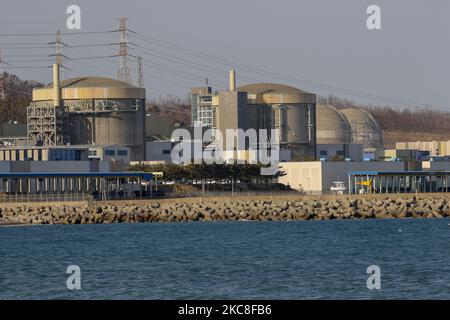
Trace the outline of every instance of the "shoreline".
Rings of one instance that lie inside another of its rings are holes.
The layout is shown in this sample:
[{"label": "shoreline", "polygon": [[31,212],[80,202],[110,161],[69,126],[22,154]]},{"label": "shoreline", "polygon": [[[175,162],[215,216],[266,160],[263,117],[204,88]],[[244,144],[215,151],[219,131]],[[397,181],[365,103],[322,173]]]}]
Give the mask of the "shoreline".
[{"label": "shoreline", "polygon": [[21,223],[5,220],[0,219],[0,227],[18,226],[24,226],[28,224]]},{"label": "shoreline", "polygon": [[388,195],[369,195],[283,196],[254,196],[189,198],[146,200],[87,203],[48,203],[4,204],[0,205],[0,226],[55,224],[92,224],[160,222],[215,221],[283,221],[306,220],[358,219],[415,218],[441,218],[450,217],[450,197],[445,194],[404,194]]}]

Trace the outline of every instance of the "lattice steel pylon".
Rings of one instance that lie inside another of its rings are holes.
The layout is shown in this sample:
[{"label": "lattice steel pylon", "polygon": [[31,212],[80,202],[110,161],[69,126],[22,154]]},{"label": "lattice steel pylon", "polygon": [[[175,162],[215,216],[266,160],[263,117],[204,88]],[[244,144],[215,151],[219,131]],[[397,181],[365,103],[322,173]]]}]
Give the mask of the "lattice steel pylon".
[{"label": "lattice steel pylon", "polygon": [[64,66],[63,63],[63,58],[69,59],[69,58],[62,54],[62,46],[67,46],[66,44],[62,42],[61,33],[58,29],[56,36],[55,42],[51,42],[48,44],[55,44],[55,54],[49,55],[50,56],[55,56],[55,63],[59,65],[60,69],[60,79],[63,80],[64,78],[64,69],[70,70],[70,69]]},{"label": "lattice steel pylon", "polygon": [[[56,36],[55,46],[56,50],[55,61],[61,68],[62,66],[62,62],[61,43],[61,33],[58,29]],[[61,73],[60,75],[62,81],[64,78],[64,74],[62,68],[61,69]]]},{"label": "lattice steel pylon", "polygon": [[127,18],[119,18],[120,23],[119,32],[120,34],[119,53],[118,52],[119,57],[118,80],[126,83],[130,83],[130,70],[128,66],[128,42],[126,36],[127,29],[126,22]]},{"label": "lattice steel pylon", "polygon": [[142,57],[140,56],[138,57],[137,72],[138,76],[137,83],[138,87],[142,88],[143,87],[144,87],[143,67],[142,66]]},{"label": "lattice steel pylon", "polygon": [[3,101],[5,99],[4,82],[3,83],[4,73],[4,66],[5,64],[2,59],[2,54],[0,49],[0,97]]}]

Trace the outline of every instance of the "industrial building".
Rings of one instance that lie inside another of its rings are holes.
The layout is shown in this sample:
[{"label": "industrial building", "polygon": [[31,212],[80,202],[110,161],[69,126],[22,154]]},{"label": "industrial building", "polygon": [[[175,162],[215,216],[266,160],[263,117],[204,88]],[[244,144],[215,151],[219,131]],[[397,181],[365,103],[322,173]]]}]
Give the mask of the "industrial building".
[{"label": "industrial building", "polygon": [[379,125],[372,115],[367,111],[363,109],[357,108],[347,108],[340,111],[345,117],[350,125],[352,138],[352,143],[362,144],[365,149],[369,148],[382,149],[383,147],[383,134],[381,129]]},{"label": "industrial building", "polygon": [[[203,87],[195,87],[191,89],[191,119],[193,127],[207,127],[211,128],[213,125],[213,121],[212,98],[213,100],[212,88],[208,86]],[[216,97],[219,93],[215,93]]]},{"label": "industrial building", "polygon": [[332,106],[326,105],[316,105],[316,126],[317,144],[352,144],[352,132],[350,124],[347,119],[339,110]]},{"label": "industrial building", "polygon": [[309,193],[315,193],[319,194],[331,192],[331,187],[335,186],[335,182],[341,182],[347,191],[349,187],[348,180],[349,171],[386,171],[400,172],[405,170],[405,165],[401,162],[361,162],[339,161],[328,162],[324,161],[309,161],[307,162],[292,162],[280,163],[280,168],[287,174],[279,178],[279,182],[299,191]]},{"label": "industrial building", "polygon": [[113,146],[95,145],[67,145],[65,146],[18,146],[6,148],[0,148],[0,161],[85,161],[90,160],[109,161],[127,163],[130,161],[130,148],[122,146],[112,145]]},{"label": "industrial building", "polygon": [[348,174],[348,185],[350,186],[347,192],[351,194],[364,193],[407,193],[416,192],[420,193],[433,192],[447,192],[449,191],[448,187],[450,171],[432,171],[428,170],[426,171],[350,171]]},{"label": "industrial building", "polygon": [[[137,172],[49,172],[28,173],[26,172],[14,173],[0,172],[0,202],[15,201],[42,201],[57,200],[57,201],[86,199],[83,196],[87,194],[94,195],[97,200],[104,200],[140,196],[150,190],[150,182],[153,176],[149,173]],[[143,183],[145,186],[144,190],[142,190]]]},{"label": "industrial building", "polygon": [[0,161],[0,172],[7,173],[72,173],[95,172],[108,172],[113,171],[111,162],[109,161],[67,160],[62,161],[54,160],[50,160],[48,161]]},{"label": "industrial building", "polygon": [[[315,108],[316,100],[316,95],[287,85],[268,83],[259,83],[236,87],[235,70],[230,70],[230,87],[228,91],[212,92],[211,87],[199,87],[191,89],[192,117],[193,126],[209,127],[219,130],[225,138],[226,129],[243,129],[268,130],[268,137],[270,140],[270,129],[280,129],[279,141],[281,148],[289,149],[292,153],[292,157],[298,159],[315,159],[316,155],[316,112]],[[225,150],[225,140],[222,147],[224,151],[235,151],[233,150]],[[245,149],[257,147],[246,145]]]},{"label": "industrial building", "polygon": [[[366,110],[355,108],[351,108],[340,110],[332,106],[322,105],[316,105],[316,95],[287,85],[270,83],[257,83],[236,87],[236,73],[231,69],[229,77],[229,91],[213,92],[211,87],[196,87],[191,89],[192,119],[193,126],[197,126],[217,129],[224,135],[226,129],[280,129],[280,135],[279,140],[281,149],[287,149],[291,152],[290,159],[295,160],[313,160],[317,159],[334,160],[343,160],[350,157],[354,161],[362,161],[364,152],[356,145],[361,145],[363,149],[371,148],[378,150],[383,148],[383,136],[381,128],[371,114]],[[222,147],[225,152],[237,154],[236,150],[225,150],[225,140]],[[246,145],[245,149],[253,147]],[[320,144],[321,150],[317,149]]]},{"label": "industrial building", "polygon": [[430,156],[450,156],[450,140],[448,141],[425,141],[403,142],[396,142],[396,149],[401,150],[415,150],[424,151],[428,152]]},{"label": "industrial building", "polygon": [[280,130],[280,145],[292,151],[292,155],[293,159],[314,159],[316,154],[316,95],[290,86],[278,84],[264,83],[252,84],[239,87],[238,91],[247,92],[248,114],[248,127],[260,129],[270,129],[274,128]]},{"label": "industrial building", "polygon": [[33,89],[33,101],[27,110],[27,125],[28,139],[39,145],[65,145],[69,143],[73,145],[120,145],[130,148],[130,156],[132,160],[144,160],[145,154],[145,102],[146,94],[144,88],[139,88],[123,82],[108,78],[92,77],[83,77],[70,79],[59,82],[59,66],[54,64],[54,81],[51,86]]},{"label": "industrial building", "polygon": [[322,161],[354,161],[358,162],[359,161],[363,161],[363,146],[360,144],[317,144],[317,151],[318,159]]}]

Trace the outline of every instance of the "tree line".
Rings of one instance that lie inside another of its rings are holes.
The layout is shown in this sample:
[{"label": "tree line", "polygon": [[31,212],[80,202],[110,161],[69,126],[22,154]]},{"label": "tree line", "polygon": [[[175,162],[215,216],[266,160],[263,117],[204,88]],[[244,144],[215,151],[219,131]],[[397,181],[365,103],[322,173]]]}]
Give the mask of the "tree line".
[{"label": "tree line", "polygon": [[384,131],[419,132],[436,133],[445,134],[450,133],[450,111],[439,110],[428,108],[410,107],[412,108],[395,108],[390,106],[374,105],[366,105],[358,104],[350,100],[341,98],[333,95],[326,97],[318,97],[318,103],[327,105],[331,105],[339,109],[348,108],[362,108],[369,111]]},{"label": "tree line", "polygon": [[258,164],[215,164],[211,165],[203,164],[178,165],[174,164],[148,165],[142,163],[128,167],[130,171],[159,172],[163,173],[162,181],[171,181],[189,184],[195,181],[212,182],[219,182],[229,184],[236,182],[261,184],[272,183],[276,183],[279,177],[286,175],[283,171],[278,170],[275,175],[269,176],[261,175],[260,172],[262,165]]},{"label": "tree line", "polygon": [[0,123],[17,121],[19,123],[26,123],[26,110],[31,102],[32,88],[43,86],[43,84],[35,81],[23,81],[15,75],[6,73],[0,75],[3,81],[3,85],[5,93],[5,99],[0,99]]}]

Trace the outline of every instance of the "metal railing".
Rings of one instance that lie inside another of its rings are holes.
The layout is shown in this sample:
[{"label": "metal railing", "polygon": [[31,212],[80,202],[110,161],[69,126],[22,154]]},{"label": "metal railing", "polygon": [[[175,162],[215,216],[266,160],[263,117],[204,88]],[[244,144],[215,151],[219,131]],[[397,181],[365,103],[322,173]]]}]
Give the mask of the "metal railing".
[{"label": "metal railing", "polygon": [[0,203],[12,203],[47,202],[83,202],[88,201],[93,199],[92,195],[85,193],[65,193],[49,194],[45,193],[29,194],[21,194],[0,194]]},{"label": "metal railing", "polygon": [[231,197],[254,196],[265,196],[265,195],[269,196],[300,195],[305,194],[298,191],[238,191],[240,192],[222,191],[219,192],[215,191],[208,191],[204,192],[198,191],[199,192],[176,193],[166,193],[158,198],[181,198],[204,197]]},{"label": "metal railing", "polygon": [[321,195],[325,193],[307,193],[293,190],[295,191],[238,191],[233,192],[229,191],[219,191],[221,192],[209,191],[204,192],[200,191],[183,193],[165,192],[154,192],[150,194],[127,193],[121,195],[78,193],[53,193],[19,194],[0,194],[0,203],[55,202],[90,202],[95,201],[134,200],[157,199],[193,198],[218,197],[241,197],[264,196],[288,196],[311,195]]}]

